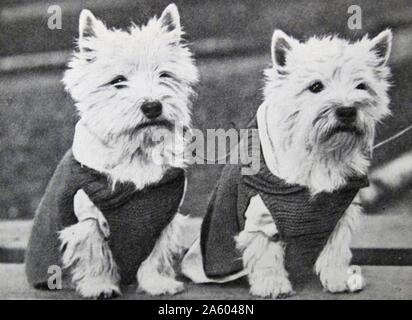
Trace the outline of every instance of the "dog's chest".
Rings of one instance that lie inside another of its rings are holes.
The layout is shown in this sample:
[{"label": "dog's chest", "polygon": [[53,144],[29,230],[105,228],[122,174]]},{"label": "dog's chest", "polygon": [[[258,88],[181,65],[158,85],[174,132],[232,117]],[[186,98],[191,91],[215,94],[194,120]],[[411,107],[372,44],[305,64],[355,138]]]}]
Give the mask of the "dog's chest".
[{"label": "dog's chest", "polygon": [[[278,228],[283,238],[303,237],[312,234],[321,234],[331,232],[358,192],[360,188],[367,186],[367,177],[355,177],[348,180],[346,185],[332,192],[324,192],[313,195],[307,187],[294,184],[288,184],[282,179],[274,175],[267,166],[262,155],[258,173],[254,175],[245,175],[240,178],[238,189],[239,194],[238,199],[238,207],[245,208],[248,204],[248,199],[254,195],[259,195],[268,209],[271,213]],[[242,214],[242,208],[239,213]]]},{"label": "dog's chest", "polygon": [[238,204],[240,219],[244,219],[244,213],[248,205],[249,199],[255,195],[259,195],[270,212],[276,225],[280,238],[285,244],[285,259],[286,267],[292,279],[303,277],[310,273],[317,258],[338,222],[352,202],[360,188],[366,185],[366,180],[361,178],[352,180],[342,189],[329,193],[323,192],[313,197],[307,188],[296,185],[288,185],[282,180],[272,175],[267,168],[262,167],[258,174],[253,176],[242,176],[238,191]]},{"label": "dog's chest", "polygon": [[170,223],[177,211],[184,192],[184,170],[176,169],[166,175],[159,183],[137,191],[132,183],[116,185],[114,189],[104,181],[96,181],[83,185],[83,189],[93,202],[102,212],[109,224],[111,234],[109,242],[114,258],[120,269],[122,282],[127,283],[134,281],[139,265],[145,260],[152,250],[163,229]]},{"label": "dog's chest", "polygon": [[293,190],[282,192],[272,192],[269,190],[257,188],[248,184],[239,187],[239,208],[243,208],[247,205],[244,199],[249,199],[255,195],[259,195],[270,212],[275,222],[280,234],[281,238],[285,240],[292,240],[296,238],[307,238],[314,234],[318,235],[317,238],[323,235],[328,236],[351,203],[357,192],[357,189],[350,189],[343,191],[331,193],[323,193],[312,197],[306,189],[302,188],[297,188]]},{"label": "dog's chest", "polygon": [[[138,190],[133,182],[118,182],[113,184],[109,176],[81,164],[75,160],[70,151],[62,161],[62,165],[57,169],[58,177],[49,192],[53,193],[52,198],[56,199],[57,207],[51,210],[58,213],[58,218],[63,220],[63,228],[76,222],[73,205],[73,197],[77,190],[82,189],[93,203],[103,214],[109,225],[110,232],[109,245],[115,260],[120,270],[121,282],[126,283],[134,282],[139,265],[145,260],[152,250],[163,229],[168,225],[177,212],[184,194],[185,178],[184,170],[177,168],[169,168],[158,182],[149,185]],[[49,204],[53,207],[53,201]]]}]

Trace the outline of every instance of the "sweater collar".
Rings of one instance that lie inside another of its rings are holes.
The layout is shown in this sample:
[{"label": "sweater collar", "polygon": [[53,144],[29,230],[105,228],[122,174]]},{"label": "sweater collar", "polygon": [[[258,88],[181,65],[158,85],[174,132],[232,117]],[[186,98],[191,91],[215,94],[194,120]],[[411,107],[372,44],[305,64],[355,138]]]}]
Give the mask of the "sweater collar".
[{"label": "sweater collar", "polygon": [[116,154],[114,149],[107,145],[92,133],[81,120],[76,124],[74,138],[72,148],[74,158],[81,164],[100,172],[107,172],[110,167],[110,160],[115,157]]},{"label": "sweater collar", "polygon": [[263,102],[259,107],[257,111],[257,123],[259,135],[264,161],[272,174],[276,176],[278,173],[276,166],[277,162],[273,143],[269,134],[267,123],[267,112],[268,106]]}]

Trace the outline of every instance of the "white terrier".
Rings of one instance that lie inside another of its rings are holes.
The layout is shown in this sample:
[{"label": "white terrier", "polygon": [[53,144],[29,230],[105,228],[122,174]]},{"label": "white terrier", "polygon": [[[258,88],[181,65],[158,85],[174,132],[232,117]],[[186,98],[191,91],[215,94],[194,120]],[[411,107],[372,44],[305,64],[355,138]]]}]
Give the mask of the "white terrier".
[{"label": "white terrier", "polygon": [[358,272],[355,280],[350,264],[351,258],[350,242],[361,208],[356,196],[358,190],[367,184],[366,176],[370,160],[376,124],[389,114],[388,79],[390,73],[387,63],[391,47],[392,34],[388,29],[371,40],[365,36],[362,40],[352,43],[337,37],[314,37],[305,42],[301,42],[276,29],[273,35],[271,48],[273,66],[265,71],[266,79],[263,104],[259,108],[253,128],[257,129],[262,151],[261,169],[256,176],[241,176],[239,166],[226,166],[213,195],[202,228],[200,240],[193,245],[184,259],[182,267],[183,273],[196,282],[224,282],[244,275],[248,276],[251,293],[256,296],[278,298],[292,295],[294,280],[306,279],[314,268],[324,288],[330,292],[361,290],[366,283]]},{"label": "white terrier", "polygon": [[[76,128],[73,145],[57,168],[37,211],[27,253],[26,268],[29,282],[38,287],[47,282],[49,265],[61,265],[70,271],[72,283],[83,297],[108,298],[120,293],[119,283],[131,283],[137,276],[138,288],[151,294],[174,294],[183,290],[183,283],[175,280],[174,259],[181,254],[185,245],[182,233],[185,217],[177,213],[185,192],[184,159],[175,155],[183,151],[186,144],[183,135],[191,126],[191,99],[198,74],[191,53],[182,40],[183,33],[177,7],[171,3],[158,18],[154,18],[141,28],[133,24],[128,31],[109,29],[88,10],[83,10],[80,14],[78,48],[71,61],[63,79],[66,88],[75,101],[80,118]],[[178,125],[182,130],[174,130]]]}]

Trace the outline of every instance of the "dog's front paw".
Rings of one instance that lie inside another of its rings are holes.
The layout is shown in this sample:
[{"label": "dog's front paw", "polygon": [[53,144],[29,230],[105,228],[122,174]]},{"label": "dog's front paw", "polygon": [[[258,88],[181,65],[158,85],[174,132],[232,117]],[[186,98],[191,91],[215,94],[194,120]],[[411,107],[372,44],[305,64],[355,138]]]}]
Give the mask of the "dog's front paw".
[{"label": "dog's front paw", "polygon": [[295,293],[292,288],[290,281],[284,277],[274,276],[272,277],[263,277],[255,280],[251,283],[250,292],[252,295],[265,298],[283,299],[291,296]]},{"label": "dog's front paw", "polygon": [[337,293],[348,292],[349,290],[347,282],[348,278],[348,274],[346,269],[329,269],[331,270],[326,270],[320,273],[320,280],[324,289],[329,292],[332,293]]},{"label": "dog's front paw", "polygon": [[357,292],[363,290],[366,285],[366,283],[365,278],[362,276],[362,272],[360,267],[355,265],[353,265],[348,268],[348,274],[349,276],[347,280],[347,285],[350,292]]},{"label": "dog's front paw", "polygon": [[77,284],[76,290],[83,298],[100,299],[110,299],[121,295],[121,291],[117,285],[106,281],[102,281],[101,279],[95,279],[83,281]]},{"label": "dog's front paw", "polygon": [[138,288],[138,292],[143,291],[151,295],[173,295],[182,292],[185,288],[184,283],[176,280],[175,279],[162,276],[153,277],[146,279],[141,279]]}]

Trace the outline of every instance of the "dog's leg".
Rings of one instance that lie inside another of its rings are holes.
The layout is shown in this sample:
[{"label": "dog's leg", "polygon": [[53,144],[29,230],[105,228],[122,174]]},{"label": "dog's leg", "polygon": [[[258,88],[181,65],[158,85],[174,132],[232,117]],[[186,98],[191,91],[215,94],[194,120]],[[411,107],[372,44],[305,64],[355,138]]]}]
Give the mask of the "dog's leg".
[{"label": "dog's leg", "polygon": [[79,222],[61,231],[59,237],[61,241],[63,267],[71,269],[72,281],[75,284],[76,290],[82,297],[89,298],[101,298],[106,299],[120,294],[118,269],[113,257],[107,241],[110,231],[106,220],[101,212],[90,200],[83,190],[79,190],[74,197],[74,209]]},{"label": "dog's leg", "polygon": [[[152,295],[175,294],[184,290],[184,285],[182,282],[175,280],[175,271],[174,267],[178,259],[181,259],[184,251],[191,243],[186,237],[190,232],[190,219],[178,213],[169,225],[163,230],[152,251],[148,258],[142,263],[137,273],[138,289]],[[193,238],[196,236],[193,232]]]},{"label": "dog's leg", "polygon": [[277,229],[270,213],[264,205],[260,197],[253,197],[245,214],[246,219],[245,228],[236,238],[237,248],[242,252],[243,264],[247,271],[250,285],[250,294],[261,297],[284,298],[289,296],[294,293],[284,265],[284,249],[281,242],[273,239],[277,234]]},{"label": "dog's leg", "polygon": [[237,238],[237,248],[242,251],[243,264],[247,271],[250,287],[250,294],[261,297],[284,298],[293,294],[292,286],[288,278],[288,274],[284,266],[284,250],[281,243],[272,241],[264,233],[258,232],[252,232],[242,231]]},{"label": "dog's leg", "polygon": [[[334,293],[350,291],[347,282],[349,276],[348,271],[352,255],[350,245],[352,233],[362,212],[362,209],[359,203],[358,197],[357,196],[336,226],[327,243],[318,258],[315,265],[315,270],[318,275],[323,286],[327,291]],[[356,290],[363,289],[365,282],[362,278],[362,287]]]}]

